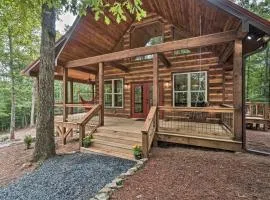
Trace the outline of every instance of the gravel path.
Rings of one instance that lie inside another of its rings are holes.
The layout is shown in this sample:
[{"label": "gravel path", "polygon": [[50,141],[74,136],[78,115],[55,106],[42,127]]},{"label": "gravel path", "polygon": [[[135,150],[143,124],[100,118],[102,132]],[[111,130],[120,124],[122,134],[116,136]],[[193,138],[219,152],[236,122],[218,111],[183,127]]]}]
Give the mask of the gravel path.
[{"label": "gravel path", "polygon": [[135,163],[132,161],[110,157],[92,154],[81,154],[77,154],[60,156],[47,160],[38,170],[23,177],[17,182],[9,185],[5,188],[0,188],[0,200],[27,200],[31,199],[36,200],[62,200],[85,199],[89,200],[93,196],[108,183],[109,183],[117,176],[131,168]]}]

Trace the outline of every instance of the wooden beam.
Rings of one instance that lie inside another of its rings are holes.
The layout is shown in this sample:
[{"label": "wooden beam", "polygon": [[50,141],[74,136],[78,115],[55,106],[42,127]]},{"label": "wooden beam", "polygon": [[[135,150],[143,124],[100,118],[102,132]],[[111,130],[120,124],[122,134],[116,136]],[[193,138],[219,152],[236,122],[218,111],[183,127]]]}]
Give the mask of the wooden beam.
[{"label": "wooden beam", "polygon": [[68,111],[66,105],[68,102],[68,69],[64,68],[63,69],[63,84],[62,82],[63,90],[63,121],[66,122],[68,117]]},{"label": "wooden beam", "polygon": [[[62,82],[63,90],[63,122],[67,122],[68,116],[68,107],[67,109],[66,105],[68,102],[68,70],[67,68],[63,68],[63,84]],[[65,135],[66,131],[66,127],[62,127],[62,134]],[[66,140],[63,140],[63,144],[65,145],[66,144]]]},{"label": "wooden beam", "polygon": [[[73,104],[74,102],[74,97],[73,99],[74,95],[74,90],[73,85],[73,81],[68,82],[70,83],[70,90],[69,94],[70,98],[70,103]],[[72,106],[70,109],[70,114],[74,114],[73,113],[74,110]]]},{"label": "wooden beam", "polygon": [[171,67],[171,64],[169,60],[168,60],[164,54],[165,53],[158,53],[158,56],[160,60],[167,68]]},{"label": "wooden beam", "polygon": [[159,77],[157,76],[159,76],[158,72],[159,74],[158,66],[159,68],[158,61],[158,56],[159,55],[155,54],[153,56],[153,106],[157,106],[158,108],[159,91],[158,92],[159,85],[158,81]]},{"label": "wooden beam", "polygon": [[[153,57],[153,106],[154,106],[158,107],[159,101],[159,63],[158,54],[154,54]],[[157,110],[155,121],[155,131],[158,131],[158,127],[159,127],[158,123],[159,119],[158,115],[158,111]],[[154,139],[154,146],[157,146],[156,139]]]},{"label": "wooden beam", "polygon": [[105,125],[104,124],[104,63],[100,62],[102,63],[99,63],[99,103],[101,106],[100,123],[101,126]]},{"label": "wooden beam", "polygon": [[234,48],[233,73],[233,102],[235,110],[234,115],[234,129],[235,139],[239,141],[242,141],[243,126],[242,127],[243,121],[243,52],[242,54],[243,50],[242,40],[238,39],[236,39],[234,44]]},{"label": "wooden beam", "polygon": [[175,50],[188,48],[188,49],[192,48],[208,46],[217,44],[222,43],[233,41],[235,40],[237,35],[237,31],[236,30],[232,31],[218,33],[191,38],[174,41],[164,43],[147,47],[143,47],[132,49],[116,52],[111,53],[87,58],[71,61],[68,62],[65,67],[71,68],[93,64],[103,62],[108,62],[133,57],[152,54],[157,53],[162,53],[167,51],[171,51]]},{"label": "wooden beam", "polygon": [[126,66],[120,63],[113,61],[108,63],[111,65],[113,65],[111,66],[119,69],[125,72],[129,72],[129,68]]}]

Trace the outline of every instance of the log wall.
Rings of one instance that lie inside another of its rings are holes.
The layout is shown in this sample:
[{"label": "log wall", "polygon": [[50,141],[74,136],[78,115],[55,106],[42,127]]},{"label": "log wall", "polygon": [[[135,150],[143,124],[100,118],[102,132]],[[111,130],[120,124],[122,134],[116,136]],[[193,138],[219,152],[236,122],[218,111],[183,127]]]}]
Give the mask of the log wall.
[{"label": "log wall", "polygon": [[[179,55],[175,56],[173,52],[165,52],[167,59],[171,62],[172,66],[168,68],[166,67],[160,61],[159,74],[159,82],[163,83],[164,100],[163,105],[166,106],[172,106],[173,103],[172,96],[173,91],[172,80],[173,73],[207,71],[208,79],[208,101],[210,106],[216,106],[225,103],[231,103],[232,97],[231,90],[226,87],[232,84],[230,72],[225,72],[220,64],[219,66],[219,58],[212,52],[207,52],[197,53],[193,51],[192,53],[184,55]],[[124,108],[115,108],[105,109],[105,115],[109,116],[130,117],[131,115],[131,84],[137,82],[153,81],[153,65],[152,60],[135,61],[134,58],[125,60],[123,64],[129,68],[129,72],[125,73],[119,69],[106,66],[104,72],[104,79],[111,79],[122,78],[124,81]],[[164,31],[163,29],[164,42],[173,41],[173,26],[164,20]],[[130,33],[129,29],[123,38],[123,44],[122,48],[126,49],[130,48]],[[98,84],[95,90],[98,91]],[[95,83],[99,83],[97,79]]]}]

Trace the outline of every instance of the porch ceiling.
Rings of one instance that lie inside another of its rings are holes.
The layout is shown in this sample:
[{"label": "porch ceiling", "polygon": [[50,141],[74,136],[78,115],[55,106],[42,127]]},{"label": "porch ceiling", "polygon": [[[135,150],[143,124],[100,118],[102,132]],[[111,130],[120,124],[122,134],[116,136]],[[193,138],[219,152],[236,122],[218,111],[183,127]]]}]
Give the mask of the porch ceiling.
[{"label": "porch ceiling", "polygon": [[[240,20],[235,17],[212,5],[205,0],[143,0],[143,8],[149,13],[156,13],[180,29],[190,34],[185,37],[191,37],[209,34],[231,30],[239,28]],[[71,37],[62,52],[59,58],[60,62],[67,62],[72,60],[99,55],[123,49],[115,49],[123,36],[134,21],[132,17],[128,14],[127,22],[119,24],[112,23],[112,24],[108,26],[104,24],[103,20],[96,21],[93,14],[91,12],[86,16],[81,18]],[[202,17],[201,30],[200,29],[200,15]],[[222,51],[222,48],[217,48],[216,51]],[[109,17],[113,19],[113,15]]]}]

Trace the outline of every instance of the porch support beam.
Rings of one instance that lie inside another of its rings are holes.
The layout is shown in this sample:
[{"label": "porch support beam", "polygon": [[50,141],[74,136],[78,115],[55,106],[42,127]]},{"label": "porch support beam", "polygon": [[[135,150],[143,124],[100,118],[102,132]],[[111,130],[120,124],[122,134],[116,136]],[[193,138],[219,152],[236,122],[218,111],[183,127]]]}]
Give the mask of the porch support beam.
[{"label": "porch support beam", "polygon": [[[63,84],[62,82],[63,90],[63,122],[67,122],[68,116],[68,109],[66,105],[68,102],[68,70],[67,68],[63,68]],[[62,132],[63,142],[64,146],[66,143],[66,139],[67,138],[63,137],[64,136],[66,132],[66,128],[64,127],[62,127]]]},{"label": "porch support beam", "polygon": [[[153,57],[153,106],[159,107],[159,63],[158,54],[154,54]],[[155,121],[155,131],[158,131],[158,122],[159,118],[158,109],[157,111]],[[154,146],[157,146],[157,141],[155,137],[153,142]]]},{"label": "porch support beam", "polygon": [[212,34],[206,35],[174,41],[164,43],[152,46],[147,47],[143,47],[126,50],[97,56],[85,58],[67,62],[64,67],[71,68],[82,66],[104,62],[109,62],[123,59],[133,57],[159,53],[176,50],[180,49],[201,47],[214,45],[216,44],[234,41],[237,37],[237,30],[232,30],[234,31],[230,31]]},{"label": "porch support beam", "polygon": [[159,58],[162,63],[168,68],[171,67],[171,63],[170,62],[166,57],[164,53],[158,53]]},{"label": "porch support beam", "polygon": [[100,62],[102,63],[99,63],[99,103],[101,106],[100,121],[100,125],[103,126],[104,124],[104,63]]},{"label": "porch support beam", "polygon": [[123,71],[127,73],[128,71],[129,73],[129,68],[122,64],[114,61],[108,63],[111,65],[112,65],[112,67],[114,67]]},{"label": "porch support beam", "polygon": [[241,39],[237,39],[234,43],[234,47],[233,72],[233,102],[235,110],[234,115],[234,129],[235,139],[239,141],[242,141],[243,126],[243,94],[243,52],[243,43]]},{"label": "porch support beam", "polygon": [[[69,91],[70,103],[73,104],[74,102],[74,97],[73,99],[74,94],[73,81],[68,82],[70,83],[69,87],[70,86],[69,90],[71,91]],[[70,114],[73,114],[73,107],[71,107],[70,110]]]}]

